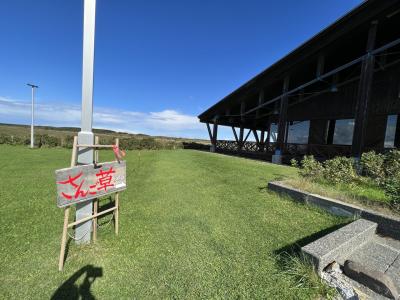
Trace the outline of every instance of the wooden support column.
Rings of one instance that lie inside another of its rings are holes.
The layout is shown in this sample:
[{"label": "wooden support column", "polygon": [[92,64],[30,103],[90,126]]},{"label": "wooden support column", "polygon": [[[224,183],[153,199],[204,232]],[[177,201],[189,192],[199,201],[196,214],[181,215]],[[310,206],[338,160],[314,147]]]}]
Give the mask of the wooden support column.
[{"label": "wooden support column", "polygon": [[334,134],[336,122],[336,120],[329,120],[328,130],[326,144],[330,145],[333,144]]},{"label": "wooden support column", "polygon": [[317,144],[322,145],[327,143],[327,136],[328,130],[329,120],[320,119],[316,119],[314,120],[310,120],[309,135],[308,143],[311,144]]},{"label": "wooden support column", "polygon": [[364,148],[369,150],[382,151],[384,148],[385,137],[387,125],[388,117],[387,115],[374,115],[372,110],[368,118],[366,133],[364,144]]},{"label": "wooden support column", "polygon": [[266,141],[265,143],[267,147],[267,152],[270,144],[271,134],[271,123],[269,120],[268,124],[268,128]]},{"label": "wooden support column", "polygon": [[211,144],[213,139],[212,134],[209,123],[207,122],[206,124],[210,140]]},{"label": "wooden support column", "polygon": [[235,140],[238,144],[239,141],[236,131],[235,127],[233,126],[231,127],[234,135]]},{"label": "wooden support column", "polygon": [[288,142],[289,130],[290,126],[290,122],[286,122],[286,126],[285,137],[285,144],[289,143]]},{"label": "wooden support column", "polygon": [[252,131],[254,136],[256,140],[256,142],[258,145],[259,147],[260,143],[260,139],[259,139],[257,131],[254,129]]},{"label": "wooden support column", "polygon": [[397,119],[395,135],[394,143],[394,147],[399,148],[400,148],[400,113],[398,116],[397,114]]},{"label": "wooden support column", "polygon": [[218,127],[218,116],[214,117],[213,131],[212,135],[212,139],[211,152],[216,152],[217,141]]},{"label": "wooden support column", "polygon": [[248,138],[249,137],[251,132],[253,131],[249,129],[249,130],[243,142],[246,142]]},{"label": "wooden support column", "polygon": [[244,128],[242,124],[240,127],[239,137],[238,146],[238,150],[241,151],[243,147],[244,137]]},{"label": "wooden support column", "polygon": [[260,138],[259,151],[262,152],[264,151],[265,145],[265,130],[261,130]]},{"label": "wooden support column", "polygon": [[239,137],[238,148],[239,152],[242,151],[244,140],[244,126],[243,124],[245,120],[245,112],[246,106],[244,100],[243,102],[242,100],[240,109],[241,119],[241,124],[240,128]]},{"label": "wooden support column", "polygon": [[277,148],[277,150],[284,151],[285,147],[285,141],[286,129],[287,117],[288,99],[289,97],[287,91],[288,93],[289,87],[289,78],[288,76],[284,79],[283,88],[283,95],[281,99],[278,126]]},{"label": "wooden support column", "polygon": [[368,35],[367,48],[367,54],[362,62],[360,79],[358,89],[356,110],[355,113],[355,121],[352,146],[352,153],[353,157],[360,157],[364,148],[367,124],[368,116],[368,107],[371,91],[375,61],[375,56],[370,52],[374,49],[376,37],[378,22],[376,20],[371,23]]}]

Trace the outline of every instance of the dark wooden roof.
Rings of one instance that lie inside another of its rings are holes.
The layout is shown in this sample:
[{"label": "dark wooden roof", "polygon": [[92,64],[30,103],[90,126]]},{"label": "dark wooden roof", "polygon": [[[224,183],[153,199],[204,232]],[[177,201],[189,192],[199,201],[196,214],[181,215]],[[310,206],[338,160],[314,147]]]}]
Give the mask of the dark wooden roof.
[{"label": "dark wooden roof", "polygon": [[[262,88],[271,93],[265,96],[267,100],[281,94],[282,83],[285,77],[289,74],[291,75],[291,88],[302,84],[315,77],[316,62],[319,54],[322,52],[328,56],[326,64],[326,69],[336,67],[364,54],[368,30],[370,22],[376,19],[385,18],[390,14],[400,10],[400,0],[367,0],[301,45],[297,48],[250,80],[215,104],[198,116],[201,122],[211,122],[214,117],[218,115],[225,115],[228,110],[230,114],[237,113],[241,102],[245,101],[248,109],[257,105],[257,96]],[[387,41],[386,41],[384,34],[379,45]],[[399,31],[398,27],[390,30]]]}]

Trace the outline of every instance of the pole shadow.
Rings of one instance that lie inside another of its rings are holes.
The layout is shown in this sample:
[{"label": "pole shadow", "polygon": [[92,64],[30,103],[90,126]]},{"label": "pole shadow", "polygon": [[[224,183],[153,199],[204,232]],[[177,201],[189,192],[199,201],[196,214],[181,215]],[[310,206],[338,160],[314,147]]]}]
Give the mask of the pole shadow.
[{"label": "pole shadow", "polygon": [[[58,300],[69,299],[73,300],[75,299],[94,300],[95,298],[91,292],[91,286],[96,279],[103,276],[103,272],[102,268],[91,265],[87,265],[74,273],[71,277],[66,280],[54,293],[51,297],[52,300]],[[82,283],[76,283],[83,275],[84,277]]]}]

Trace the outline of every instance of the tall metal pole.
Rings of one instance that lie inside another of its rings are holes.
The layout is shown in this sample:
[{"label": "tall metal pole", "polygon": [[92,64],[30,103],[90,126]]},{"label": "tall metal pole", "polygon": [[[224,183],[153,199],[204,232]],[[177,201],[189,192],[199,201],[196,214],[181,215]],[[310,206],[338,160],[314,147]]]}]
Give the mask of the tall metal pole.
[{"label": "tall metal pole", "polygon": [[30,141],[31,143],[30,148],[34,148],[34,89],[39,87],[33,84],[28,83],[27,85],[31,87],[31,99],[32,103],[31,110],[31,137]]},{"label": "tall metal pole", "polygon": [[[78,144],[87,144],[92,145],[94,142],[94,136],[92,131],[93,111],[93,87],[94,53],[95,25],[96,0],[84,0],[83,53],[82,82],[82,100],[81,123],[81,130],[78,134]],[[90,220],[77,226],[75,232],[76,244],[82,244],[89,243],[91,238],[92,221]],[[79,220],[92,214],[93,201],[92,200],[77,204],[76,209],[76,220]],[[88,164],[93,163],[94,155],[92,148],[80,148],[78,152],[78,163],[83,164]]]}]

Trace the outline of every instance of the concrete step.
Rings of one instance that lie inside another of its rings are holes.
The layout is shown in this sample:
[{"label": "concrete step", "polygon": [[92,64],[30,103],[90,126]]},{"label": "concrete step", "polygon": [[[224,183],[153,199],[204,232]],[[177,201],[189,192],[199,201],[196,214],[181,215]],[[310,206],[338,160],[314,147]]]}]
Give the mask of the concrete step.
[{"label": "concrete step", "polygon": [[[344,271],[344,274],[339,276],[348,276],[351,282],[358,282],[358,284],[352,284],[354,289],[365,294],[378,293],[383,296],[392,299],[398,299],[400,288],[400,241],[395,239],[382,236],[376,234],[377,224],[367,220],[359,219],[303,247],[302,251],[306,256],[310,257],[320,275],[324,277],[323,275],[328,273],[332,274],[332,267],[324,271],[327,266],[332,266],[334,262],[341,266],[341,270],[337,271],[335,276]],[[373,299],[376,296],[366,297]]]},{"label": "concrete step", "polygon": [[321,274],[325,267],[334,262],[336,262],[343,265],[348,256],[361,246],[373,239],[377,228],[377,224],[373,222],[362,219],[359,219],[305,246],[301,250],[306,256],[310,257],[316,267],[318,272]]}]

